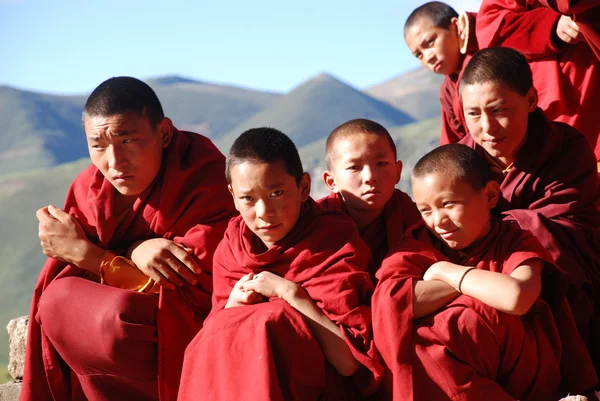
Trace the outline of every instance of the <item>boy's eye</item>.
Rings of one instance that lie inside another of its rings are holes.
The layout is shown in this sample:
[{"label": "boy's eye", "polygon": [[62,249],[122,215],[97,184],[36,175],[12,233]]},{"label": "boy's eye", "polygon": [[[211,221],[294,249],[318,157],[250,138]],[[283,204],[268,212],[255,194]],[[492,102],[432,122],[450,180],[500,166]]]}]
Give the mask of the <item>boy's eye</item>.
[{"label": "boy's eye", "polygon": [[351,170],[359,170],[359,166],[355,165],[351,165],[353,166],[350,166],[346,169]]},{"label": "boy's eye", "polygon": [[378,161],[378,166],[385,166],[389,164],[387,161],[380,161],[379,163]]},{"label": "boy's eye", "polygon": [[446,207],[452,206],[456,203],[453,201],[447,201],[442,204]]},{"label": "boy's eye", "polygon": [[250,202],[254,199],[250,196],[243,196],[239,198],[241,199],[241,200],[245,202]]},{"label": "boy's eye", "polygon": [[428,209],[420,209],[419,212],[423,215],[429,213],[430,210]]},{"label": "boy's eye", "polygon": [[278,197],[282,195],[283,191],[282,190],[279,190],[275,191],[271,193],[271,197]]},{"label": "boy's eye", "polygon": [[417,59],[421,59],[422,58],[422,54],[421,53],[417,53],[415,54],[414,54]]},{"label": "boy's eye", "polygon": [[131,139],[132,138],[128,139],[125,139],[121,142],[124,144],[131,143],[135,141],[135,139]]},{"label": "boy's eye", "polygon": [[496,108],[491,111],[495,114],[499,114],[501,113],[506,109],[502,108]]}]

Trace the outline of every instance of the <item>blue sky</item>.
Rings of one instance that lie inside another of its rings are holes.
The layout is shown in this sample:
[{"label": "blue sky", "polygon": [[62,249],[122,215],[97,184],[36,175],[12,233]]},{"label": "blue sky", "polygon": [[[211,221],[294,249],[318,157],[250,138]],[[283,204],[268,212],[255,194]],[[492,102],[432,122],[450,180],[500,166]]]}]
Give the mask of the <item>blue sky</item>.
[{"label": "blue sky", "polygon": [[[313,0],[195,1],[173,0],[166,1],[108,0],[0,0],[0,84],[52,93],[86,93],[108,77],[119,75],[129,75],[142,78],[175,74],[206,81],[285,92],[311,76],[326,71],[359,88],[366,88],[419,66],[406,47],[402,35],[403,23],[410,12],[425,0],[376,0],[369,2],[362,0]],[[457,10],[477,10],[481,0],[449,0]]]}]

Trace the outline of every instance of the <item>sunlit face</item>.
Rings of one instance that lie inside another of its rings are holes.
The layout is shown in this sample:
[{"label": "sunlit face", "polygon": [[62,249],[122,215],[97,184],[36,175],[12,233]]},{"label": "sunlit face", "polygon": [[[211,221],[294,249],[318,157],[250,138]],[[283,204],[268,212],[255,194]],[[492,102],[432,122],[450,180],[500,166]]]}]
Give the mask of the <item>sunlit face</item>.
[{"label": "sunlit face", "polygon": [[305,172],[298,186],[296,179],[287,172],[283,160],[273,163],[260,163],[244,162],[233,166],[230,170],[231,183],[229,186],[229,190],[233,197],[236,208],[240,213],[245,223],[262,241],[269,248],[276,242],[282,239],[294,228],[299,216],[302,202],[308,199],[310,192],[310,176]]},{"label": "sunlit face", "polygon": [[420,62],[422,66],[431,71],[443,75],[450,75],[458,72],[461,60],[460,45],[459,37],[457,27],[458,22],[457,18],[453,18],[448,30],[434,26],[429,18],[420,18],[408,29],[405,35],[405,40],[411,52]]},{"label": "sunlit face", "polygon": [[482,190],[477,191],[468,183],[458,180],[448,179],[437,173],[432,173],[420,178],[412,178],[413,197],[429,230],[449,247],[456,250],[464,249],[485,236],[491,229],[490,212],[498,200],[499,190],[498,184],[494,181],[490,181]]},{"label": "sunlit face", "polygon": [[465,119],[470,133],[475,141],[492,156],[498,158],[507,164],[514,162],[518,151],[525,139],[527,133],[529,113],[535,110],[537,106],[537,91],[533,88],[524,96],[508,87],[510,86],[488,82],[470,85],[465,85],[462,89],[462,100]]},{"label": "sunlit face", "polygon": [[155,179],[161,167],[162,161],[162,151],[170,142],[173,130],[170,120],[166,118],[156,127],[152,126],[147,117],[134,113],[127,113],[122,115],[102,116],[85,116],[84,121],[84,127],[86,134],[91,161],[117,190],[121,194],[127,196],[135,196],[144,192]]},{"label": "sunlit face", "polygon": [[401,162],[395,160],[394,152],[385,136],[368,133],[361,133],[339,138],[333,145],[334,149],[332,161],[332,171],[324,172],[324,180],[329,189],[335,193],[340,193],[349,211],[382,210],[387,202],[392,196],[394,189],[400,178],[402,166]]}]

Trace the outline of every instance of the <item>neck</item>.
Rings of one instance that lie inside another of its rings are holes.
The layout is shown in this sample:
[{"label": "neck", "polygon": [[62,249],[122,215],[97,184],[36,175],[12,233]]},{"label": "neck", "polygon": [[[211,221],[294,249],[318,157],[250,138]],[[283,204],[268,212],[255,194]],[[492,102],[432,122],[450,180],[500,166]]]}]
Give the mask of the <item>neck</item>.
[{"label": "neck", "polygon": [[355,223],[359,230],[361,232],[383,213],[383,208],[375,210],[373,210],[348,209],[349,215]]},{"label": "neck", "polygon": [[134,204],[138,197],[137,195],[127,196],[122,194],[117,191],[115,196],[114,203],[114,212],[118,215],[133,207]]}]

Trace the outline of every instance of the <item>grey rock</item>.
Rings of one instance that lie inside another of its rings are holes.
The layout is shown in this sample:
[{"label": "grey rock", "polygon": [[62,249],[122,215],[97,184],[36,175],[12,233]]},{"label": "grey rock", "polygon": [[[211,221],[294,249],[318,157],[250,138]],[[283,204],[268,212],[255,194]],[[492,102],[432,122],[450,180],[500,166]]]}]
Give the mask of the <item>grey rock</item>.
[{"label": "grey rock", "polygon": [[23,316],[18,318],[13,319],[8,323],[7,328],[9,335],[9,346],[10,348],[8,369],[10,374],[15,380],[19,380],[23,378],[23,374],[25,357],[29,316]]},{"label": "grey rock", "polygon": [[0,401],[18,401],[21,393],[22,383],[17,381],[11,382],[0,385]]}]

